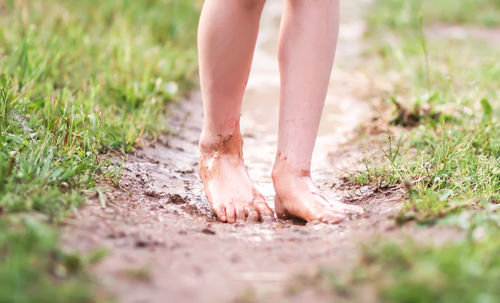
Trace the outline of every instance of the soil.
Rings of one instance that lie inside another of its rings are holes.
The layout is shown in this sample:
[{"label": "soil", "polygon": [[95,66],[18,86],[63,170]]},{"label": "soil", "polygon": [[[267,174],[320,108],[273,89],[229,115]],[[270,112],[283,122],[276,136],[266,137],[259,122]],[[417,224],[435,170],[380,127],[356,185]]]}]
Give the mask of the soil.
[{"label": "soil", "polygon": [[[371,123],[374,110],[371,105],[376,98],[372,93],[373,81],[358,68],[364,63],[358,58],[363,46],[361,39],[364,29],[355,3],[345,1],[347,13],[342,26],[336,67],[328,95],[313,161],[312,176],[327,196],[337,197],[346,202],[362,206],[367,211],[362,217],[349,220],[338,225],[312,224],[290,221],[240,225],[219,223],[212,214],[202,190],[202,185],[197,174],[198,140],[202,119],[202,108],[199,94],[193,94],[189,99],[172,106],[171,133],[153,142],[149,142],[129,155],[118,188],[102,184],[105,200],[94,197],[68,221],[63,233],[63,243],[68,250],[85,252],[104,247],[110,253],[93,269],[102,287],[112,292],[119,302],[226,302],[249,301],[301,302],[307,300],[318,302],[331,301],[333,294],[315,292],[307,289],[291,294],[287,289],[296,274],[313,274],[320,268],[325,266],[335,271],[349,271],[354,265],[360,253],[359,245],[368,244],[378,238],[400,239],[408,236],[428,238],[432,233],[409,224],[401,229],[390,216],[397,214],[402,206],[403,191],[395,186],[382,189],[371,187],[351,188],[343,180],[344,173],[355,170],[366,149],[377,149],[368,139],[363,147],[358,135],[363,124]],[[272,207],[273,195],[270,173],[275,154],[279,87],[275,45],[280,6],[274,2],[268,2],[262,21],[262,29],[243,107],[242,120],[245,159],[251,176]]]}]

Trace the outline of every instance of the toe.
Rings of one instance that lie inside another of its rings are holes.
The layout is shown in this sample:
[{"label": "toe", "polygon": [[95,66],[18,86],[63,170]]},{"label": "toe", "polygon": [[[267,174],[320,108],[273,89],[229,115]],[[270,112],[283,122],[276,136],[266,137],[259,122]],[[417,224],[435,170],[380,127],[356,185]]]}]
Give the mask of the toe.
[{"label": "toe", "polygon": [[214,208],[214,212],[215,214],[221,222],[227,222],[226,211],[224,206],[221,206],[217,208]]},{"label": "toe", "polygon": [[360,215],[364,213],[364,211],[361,207],[340,202],[339,202],[331,204],[330,210],[336,213],[349,214]]},{"label": "toe", "polygon": [[259,214],[255,208],[254,206],[249,206],[251,207],[247,207],[246,212],[247,210],[247,222],[251,223],[255,223],[257,222],[259,218]]},{"label": "toe", "polygon": [[262,222],[269,222],[274,221],[274,214],[265,201],[259,201],[254,204],[257,211]]},{"label": "toe", "polygon": [[227,205],[226,208],[227,223],[228,223],[232,224],[236,222],[236,216],[235,209],[233,205]]},{"label": "toe", "polygon": [[329,211],[326,211],[319,219],[321,222],[329,224],[337,224],[345,220],[345,216],[340,214]]},{"label": "toe", "polygon": [[241,223],[245,222],[246,220],[246,213],[245,208],[236,208],[235,212],[236,216],[236,222]]}]

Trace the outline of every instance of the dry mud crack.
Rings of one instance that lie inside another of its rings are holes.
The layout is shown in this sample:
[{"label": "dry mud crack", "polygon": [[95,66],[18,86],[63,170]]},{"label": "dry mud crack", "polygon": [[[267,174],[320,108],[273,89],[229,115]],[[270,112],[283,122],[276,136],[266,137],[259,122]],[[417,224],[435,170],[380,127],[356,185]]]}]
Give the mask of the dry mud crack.
[{"label": "dry mud crack", "polygon": [[[352,141],[360,125],[370,120],[372,111],[370,90],[376,84],[357,68],[363,64],[357,57],[362,48],[362,36],[364,25],[359,19],[355,2],[346,4],[337,58],[337,64],[327,98],[312,169],[313,177],[327,195],[339,197],[348,203],[355,203],[364,207],[366,214],[362,217],[336,225],[313,224],[303,225],[283,221],[250,225],[230,225],[217,222],[212,216],[197,175],[198,141],[202,119],[202,109],[199,95],[194,95],[188,100],[172,106],[172,133],[133,152],[125,165],[119,187],[106,190],[106,207],[102,207],[98,198],[92,199],[69,220],[63,231],[63,242],[67,249],[87,252],[104,246],[110,254],[93,268],[103,287],[111,291],[120,302],[232,302],[251,292],[258,301],[290,302],[311,299],[318,302],[331,300],[331,295],[305,291],[290,297],[286,291],[289,281],[297,274],[312,274],[322,265],[337,270],[350,270],[359,254],[359,243],[370,243],[375,237],[400,238],[415,233],[415,227],[396,228],[394,221],[388,217],[400,210],[402,193],[396,188],[380,191],[367,187],[355,191],[332,188],[346,169],[352,169],[361,156],[359,145]],[[270,172],[275,150],[279,87],[275,44],[280,8],[279,2],[269,1],[266,7],[262,22],[262,29],[243,107],[242,128],[245,141],[244,152],[250,175],[269,202],[273,200]],[[428,232],[419,230],[423,237]]]}]

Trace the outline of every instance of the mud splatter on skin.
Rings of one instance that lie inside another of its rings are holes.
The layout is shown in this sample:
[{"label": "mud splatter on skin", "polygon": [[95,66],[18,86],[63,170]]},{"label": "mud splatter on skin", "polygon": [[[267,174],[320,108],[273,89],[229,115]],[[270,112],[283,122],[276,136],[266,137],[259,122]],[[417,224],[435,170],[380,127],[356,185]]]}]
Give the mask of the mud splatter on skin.
[{"label": "mud splatter on skin", "polygon": [[199,163],[200,163],[198,171],[202,180],[208,180],[220,174],[217,168],[212,165],[213,161],[222,156],[234,157],[238,161],[242,160],[243,157],[242,152],[243,141],[240,132],[239,127],[235,127],[234,133],[228,136],[221,136],[220,134],[215,142],[205,143],[200,142],[200,149],[201,153]]},{"label": "mud splatter on skin", "polygon": [[[277,152],[275,162],[273,166],[274,168],[273,170],[281,165],[290,166],[290,164],[286,164],[288,159],[288,157],[281,152]],[[309,177],[311,176],[311,172],[310,169],[297,169],[299,178],[300,177]]]},{"label": "mud splatter on skin", "polygon": [[233,123],[232,130],[233,128],[233,133],[227,136],[221,135],[217,135],[217,138],[215,139],[206,134],[201,135],[199,144],[201,152],[201,156],[209,156],[216,153],[223,155],[231,155],[242,156],[242,150],[243,142],[240,130],[240,120],[236,119]]},{"label": "mud splatter on skin", "polygon": [[237,120],[232,134],[228,136],[218,136],[217,140],[213,141],[210,136],[204,133],[200,142],[200,148],[201,152],[199,170],[199,174],[204,186],[204,191],[213,211],[222,222],[234,223],[244,221],[252,222],[273,220],[274,214],[265,201],[264,197],[257,191],[249,178],[248,173],[244,165],[242,149],[243,142],[239,127],[239,120]]},{"label": "mud splatter on skin", "polygon": [[310,170],[306,170],[304,169],[300,171],[300,176],[303,177],[310,177],[311,175]]}]

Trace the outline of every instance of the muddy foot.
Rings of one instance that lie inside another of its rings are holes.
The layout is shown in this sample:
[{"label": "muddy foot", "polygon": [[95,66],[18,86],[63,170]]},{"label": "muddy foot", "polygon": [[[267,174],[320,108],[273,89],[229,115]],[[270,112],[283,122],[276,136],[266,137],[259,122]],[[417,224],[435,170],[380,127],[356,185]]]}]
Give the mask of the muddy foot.
[{"label": "muddy foot", "polygon": [[330,201],[322,195],[316,185],[312,182],[309,171],[295,171],[283,165],[277,164],[273,171],[273,182],[276,193],[275,206],[276,215],[282,219],[297,218],[302,219],[308,222],[315,221],[326,223],[334,224],[342,222],[348,215],[359,215],[364,213],[364,210],[360,207],[346,204],[339,201]]},{"label": "muddy foot", "polygon": [[201,140],[200,145],[201,153],[199,169],[199,173],[203,183],[205,192],[213,211],[220,221],[229,223],[244,222],[270,221],[274,220],[274,214],[267,204],[263,196],[256,190],[249,177],[242,158],[242,141],[241,136],[238,131],[236,134],[220,139],[213,143],[207,143],[207,140]]}]

